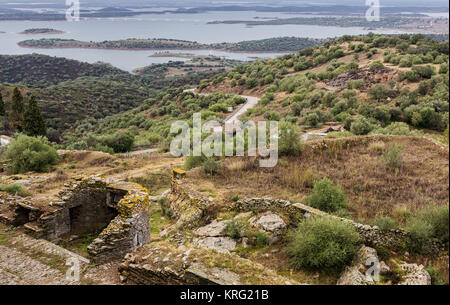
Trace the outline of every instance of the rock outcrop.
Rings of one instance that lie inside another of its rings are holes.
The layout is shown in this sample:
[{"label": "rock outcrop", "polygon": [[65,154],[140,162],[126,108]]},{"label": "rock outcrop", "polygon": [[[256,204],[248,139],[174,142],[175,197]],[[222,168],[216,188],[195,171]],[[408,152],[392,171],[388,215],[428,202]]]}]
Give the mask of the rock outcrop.
[{"label": "rock outcrop", "polygon": [[[377,253],[375,249],[364,246],[359,249],[351,265],[347,267],[341,275],[336,285],[374,285],[378,283],[392,283],[392,279],[396,280],[395,284],[402,285],[431,285],[431,278],[429,274],[422,265],[403,263],[396,265],[393,270],[382,261],[380,263]],[[381,276],[386,276],[386,278],[379,277]]]},{"label": "rock outcrop", "polygon": [[425,269],[423,265],[411,264],[404,263],[399,265],[401,272],[402,279],[399,285],[431,285],[431,278],[429,273]]},{"label": "rock outcrop", "polygon": [[241,285],[256,284],[279,285],[300,284],[285,278],[259,264],[228,253],[220,253],[211,249],[204,249],[188,248],[184,246],[176,248],[172,245],[166,242],[159,242],[146,245],[127,255],[119,268],[119,272],[121,281],[128,284],[161,285],[200,285],[204,284],[223,285]]}]

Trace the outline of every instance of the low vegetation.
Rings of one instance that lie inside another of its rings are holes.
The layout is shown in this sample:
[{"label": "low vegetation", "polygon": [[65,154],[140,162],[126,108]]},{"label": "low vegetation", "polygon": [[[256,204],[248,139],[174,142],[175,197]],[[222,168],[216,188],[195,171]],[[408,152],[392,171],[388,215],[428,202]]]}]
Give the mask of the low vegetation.
[{"label": "low vegetation", "polygon": [[346,207],[346,199],[343,190],[339,186],[334,184],[333,182],[326,178],[323,179],[315,183],[312,193],[306,200],[305,202],[309,205],[320,210],[328,212],[336,212]]},{"label": "low vegetation", "polygon": [[27,171],[43,172],[47,171],[59,163],[59,158],[55,148],[52,147],[45,138],[39,137],[31,137],[24,135],[18,135],[13,141],[3,155],[2,158],[7,162],[9,171],[14,174],[29,172]]},{"label": "low vegetation", "polygon": [[359,247],[361,242],[359,235],[352,226],[336,219],[325,217],[320,217],[316,218],[309,218],[301,222],[296,229],[289,233],[289,243],[286,250],[290,256],[292,267],[296,269],[303,267],[330,271],[338,273],[343,270],[346,265],[350,263]]}]

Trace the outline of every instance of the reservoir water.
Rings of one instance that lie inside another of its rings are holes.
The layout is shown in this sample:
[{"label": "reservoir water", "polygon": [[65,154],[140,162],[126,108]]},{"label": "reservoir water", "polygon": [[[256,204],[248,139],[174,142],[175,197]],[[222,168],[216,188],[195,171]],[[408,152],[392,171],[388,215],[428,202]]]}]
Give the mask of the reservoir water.
[{"label": "reservoir water", "polygon": [[[203,43],[226,42],[235,42],[284,36],[319,38],[335,37],[347,34],[352,35],[369,33],[369,31],[361,28],[353,27],[331,27],[300,25],[294,25],[260,26],[250,27],[243,24],[207,24],[211,21],[224,20],[254,20],[258,18],[272,18],[313,17],[313,15],[270,13],[248,11],[246,12],[212,12],[196,14],[157,14],[142,15],[134,17],[82,20],[78,22],[48,21],[0,21],[0,34],[0,54],[7,55],[38,53],[53,56],[64,57],[92,63],[99,61],[106,62],[121,69],[128,71],[154,63],[163,63],[172,60],[183,60],[179,58],[155,57],[148,57],[153,54],[164,50],[152,51],[107,50],[85,49],[33,49],[19,47],[17,43],[25,39],[58,38],[92,41],[114,40],[132,38],[167,38],[188,40]],[[202,55],[214,55],[241,60],[251,60],[252,57],[270,58],[277,57],[281,53],[233,53],[218,51],[190,50],[187,52]],[[66,34],[54,35],[24,35],[18,33],[30,28],[52,28],[67,32]],[[391,30],[382,33],[402,33],[399,31]],[[172,51],[183,53],[188,51]]]}]

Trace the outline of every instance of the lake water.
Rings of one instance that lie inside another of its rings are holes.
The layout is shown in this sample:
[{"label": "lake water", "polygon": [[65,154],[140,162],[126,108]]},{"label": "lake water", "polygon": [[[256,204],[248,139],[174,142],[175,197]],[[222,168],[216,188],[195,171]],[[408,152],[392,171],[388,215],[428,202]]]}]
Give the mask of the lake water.
[{"label": "lake water", "polygon": [[[8,21],[0,22],[0,32],[7,32],[0,35],[0,54],[6,54],[10,55],[36,53],[69,58],[92,63],[99,61],[107,62],[121,69],[128,71],[154,63],[163,63],[172,60],[182,60],[178,58],[148,57],[157,51],[98,50],[92,49],[31,49],[18,47],[17,43],[25,39],[58,38],[92,41],[114,40],[132,38],[166,38],[190,40],[202,43],[227,42],[235,42],[284,36],[323,38],[340,36],[346,34],[352,35],[369,33],[369,31],[361,28],[325,27],[318,26],[300,25],[262,26],[249,27],[244,24],[206,24],[211,21],[224,20],[252,20],[256,18],[283,18],[300,16],[305,17],[314,17],[310,15],[252,12],[212,12],[197,14],[182,14],[144,15],[128,18],[91,19],[78,22],[46,21]],[[188,52],[203,55],[210,54],[240,60],[251,60],[251,57],[272,58],[280,55],[280,53],[233,53],[217,51],[201,51],[197,50]],[[24,35],[18,33],[30,28],[41,28],[41,27],[58,29],[67,32],[67,34],[57,35]],[[391,34],[402,32],[393,30],[382,32]],[[173,51],[182,53],[187,51]]]}]

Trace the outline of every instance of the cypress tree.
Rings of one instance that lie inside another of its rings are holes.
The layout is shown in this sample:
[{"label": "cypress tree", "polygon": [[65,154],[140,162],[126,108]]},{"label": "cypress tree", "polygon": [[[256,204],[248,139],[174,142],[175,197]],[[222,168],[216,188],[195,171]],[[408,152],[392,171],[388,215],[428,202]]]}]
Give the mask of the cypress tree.
[{"label": "cypress tree", "polygon": [[4,116],[5,114],[5,106],[2,96],[1,91],[0,94],[0,116]]},{"label": "cypress tree", "polygon": [[20,132],[23,130],[23,118],[24,110],[23,97],[20,92],[18,88],[16,86],[13,93],[11,105],[10,122],[13,128]]},{"label": "cypress tree", "polygon": [[25,111],[24,114],[23,125],[23,129],[25,133],[29,136],[45,136],[47,131],[46,132],[46,127],[45,122],[43,118],[35,97],[31,96]]}]

